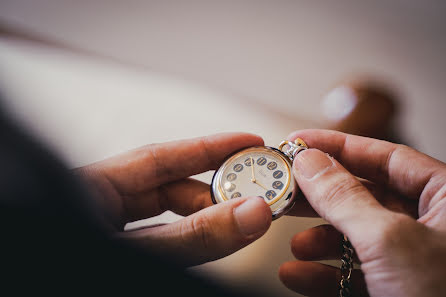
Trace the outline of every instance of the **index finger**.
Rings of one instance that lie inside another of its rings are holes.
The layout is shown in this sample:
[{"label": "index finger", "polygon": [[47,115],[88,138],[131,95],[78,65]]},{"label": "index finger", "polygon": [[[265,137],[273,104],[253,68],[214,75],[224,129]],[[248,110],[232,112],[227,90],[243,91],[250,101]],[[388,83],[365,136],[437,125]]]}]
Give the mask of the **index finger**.
[{"label": "index finger", "polygon": [[438,191],[437,186],[442,183],[435,183],[436,176],[444,175],[446,168],[446,164],[406,146],[385,141],[328,130],[311,129],[307,130],[295,131],[288,136],[288,140],[293,140],[298,137],[303,139],[310,147],[316,148],[331,155],[353,174],[377,183],[383,183],[396,190],[402,194],[415,199],[419,198],[423,191],[429,200],[434,193]]},{"label": "index finger", "polygon": [[261,137],[252,134],[244,133],[223,133],[204,137],[157,144],[151,144],[119,155],[92,165],[100,168],[107,176],[107,178],[123,192],[132,191],[139,191],[152,188],[165,183],[178,180],[213,169],[220,165],[227,156],[233,152],[249,146],[263,145],[263,141]]}]

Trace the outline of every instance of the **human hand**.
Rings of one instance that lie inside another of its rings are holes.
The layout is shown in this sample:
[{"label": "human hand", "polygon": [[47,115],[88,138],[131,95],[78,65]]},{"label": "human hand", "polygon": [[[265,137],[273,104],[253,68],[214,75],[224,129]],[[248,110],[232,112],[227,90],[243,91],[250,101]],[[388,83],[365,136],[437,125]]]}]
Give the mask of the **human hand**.
[{"label": "human hand", "polygon": [[217,168],[230,153],[249,146],[263,145],[263,140],[258,136],[242,133],[225,133],[206,137],[145,146],[93,164],[77,169],[76,172],[83,177],[97,193],[99,208],[103,211],[107,221],[122,230],[126,223],[158,215],[168,210],[187,217],[174,223],[119,233],[123,237],[162,254],[185,266],[195,265],[220,258],[230,254],[252,242],[264,234],[271,224],[271,211],[267,204],[261,199],[257,197],[233,199],[227,202],[212,206],[209,185],[187,177]]},{"label": "human hand", "polygon": [[[302,138],[312,148],[298,154],[294,162],[294,175],[306,199],[302,199],[294,209],[294,215],[312,215],[315,211],[332,225],[321,225],[302,232],[294,236],[291,242],[291,248],[298,261],[284,263],[280,268],[279,275],[283,283],[292,290],[310,296],[338,296],[338,286],[340,278],[340,270],[334,267],[309,261],[334,259],[340,259],[342,233],[347,235],[355,249],[356,259],[361,265],[361,270],[355,270],[352,275],[352,286],[353,296],[445,296],[446,286],[446,164],[405,146],[328,130],[303,130],[291,134],[289,139]],[[356,176],[368,181],[360,181]]]}]

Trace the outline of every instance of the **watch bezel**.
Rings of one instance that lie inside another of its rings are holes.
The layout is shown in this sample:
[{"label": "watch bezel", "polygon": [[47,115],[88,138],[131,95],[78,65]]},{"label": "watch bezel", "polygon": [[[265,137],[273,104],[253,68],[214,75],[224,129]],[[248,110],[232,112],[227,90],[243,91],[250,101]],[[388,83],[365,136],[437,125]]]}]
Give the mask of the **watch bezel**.
[{"label": "watch bezel", "polygon": [[265,150],[271,153],[276,153],[284,161],[287,166],[289,176],[286,190],[282,193],[280,197],[276,199],[273,203],[269,204],[272,214],[273,220],[279,217],[288,211],[294,205],[295,193],[298,188],[296,183],[293,177],[292,170],[292,161],[282,152],[276,148],[268,146],[253,146],[255,147],[250,147],[239,150],[226,157],[222,164],[215,172],[212,178],[211,185],[211,198],[214,204],[215,204],[230,200],[232,198],[223,197],[220,191],[218,183],[225,168],[226,168],[227,162],[238,155],[243,152],[255,151],[257,149]]}]

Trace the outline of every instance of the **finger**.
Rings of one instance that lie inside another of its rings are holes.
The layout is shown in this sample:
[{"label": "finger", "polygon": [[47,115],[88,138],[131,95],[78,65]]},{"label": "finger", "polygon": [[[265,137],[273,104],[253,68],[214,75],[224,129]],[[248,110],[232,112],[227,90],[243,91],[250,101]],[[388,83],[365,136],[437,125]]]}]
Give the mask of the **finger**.
[{"label": "finger", "polygon": [[164,255],[185,266],[197,265],[224,257],[236,251],[257,239],[265,233],[270,226],[272,216],[270,208],[260,197],[234,199],[209,207],[172,224],[123,233],[124,237]]},{"label": "finger", "polygon": [[[384,189],[376,184],[364,179],[358,179],[369,191],[383,206],[392,211],[401,213],[409,215],[414,218],[418,218],[418,200],[408,200],[402,195],[388,189]],[[320,217],[317,213],[311,206],[308,201],[304,196],[301,191],[299,191],[296,198],[296,201],[293,207],[287,214],[291,216],[308,217]]]},{"label": "finger", "polygon": [[[306,198],[314,209],[319,215],[330,223],[338,230],[348,236],[352,242],[353,246],[358,249],[358,245],[365,245],[364,248],[380,235],[382,231],[399,217],[394,213],[388,210],[381,205],[360,182],[357,178],[352,175],[335,160],[326,154],[316,149],[308,149],[298,154],[294,161],[293,171],[294,176]],[[364,237],[364,230],[367,230],[369,236]]]},{"label": "finger", "polygon": [[[365,137],[351,135],[339,132],[326,130],[303,130],[294,132],[288,136],[289,139],[302,138],[311,147],[319,149],[331,155],[346,167],[351,172],[355,175],[359,176],[377,183],[384,183],[401,193],[410,197],[418,199],[423,191],[426,196],[431,197],[433,193],[438,192],[442,184],[437,180],[445,176],[446,164],[405,146]],[[430,187],[425,187],[431,180]]]},{"label": "finger", "polygon": [[258,136],[245,133],[223,133],[204,137],[158,144],[152,144],[124,153],[112,158],[96,163],[91,166],[100,170],[112,183],[121,193],[135,192],[154,187],[158,185],[177,180],[213,169],[220,165],[227,156],[233,152],[249,146],[263,145],[263,140]]},{"label": "finger", "polygon": [[307,261],[327,260],[334,259],[339,259],[342,253],[341,244],[343,237],[344,236],[331,225],[321,225],[306,230],[296,234],[291,241],[291,249],[293,254],[297,259]]},{"label": "finger", "polygon": [[400,194],[395,191],[382,186],[378,185],[367,180],[360,179],[360,181],[367,189],[384,207],[394,212],[406,214],[414,218],[418,218],[418,200],[408,199],[403,195]]},{"label": "finger", "polygon": [[[294,256],[299,260],[310,261],[340,259],[343,253],[341,244],[344,236],[332,226],[326,224],[324,225],[320,225],[306,230],[296,234],[291,241],[291,249]],[[354,255],[354,261],[359,262],[355,253]]]},{"label": "finger", "polygon": [[130,222],[158,215],[168,210],[180,215],[187,216],[209,206],[213,205],[208,184],[202,182],[194,179],[189,178],[166,184],[155,188],[141,194],[133,195],[127,195],[123,200],[125,212],[126,222]]},{"label": "finger", "polygon": [[[279,277],[286,287],[298,293],[308,296],[339,296],[339,284],[341,277],[340,269],[327,265],[313,262],[297,261],[283,263],[279,269]],[[352,296],[368,296],[367,289],[363,274],[360,270],[353,270],[351,278],[351,288]]]}]

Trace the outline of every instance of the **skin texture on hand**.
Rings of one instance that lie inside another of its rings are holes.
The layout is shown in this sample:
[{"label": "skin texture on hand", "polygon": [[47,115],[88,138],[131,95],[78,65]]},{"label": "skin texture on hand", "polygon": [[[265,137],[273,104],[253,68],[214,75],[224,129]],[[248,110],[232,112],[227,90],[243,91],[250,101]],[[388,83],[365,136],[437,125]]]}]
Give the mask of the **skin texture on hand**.
[{"label": "skin texture on hand", "polygon": [[284,263],[280,268],[279,275],[283,283],[292,290],[310,296],[337,296],[341,270],[334,267],[310,261],[334,259],[341,259],[340,242],[343,234],[347,235],[355,249],[356,261],[361,264],[361,270],[354,270],[352,277],[353,296],[444,296],[446,288],[446,164],[405,146],[328,130],[304,130],[293,133],[288,139],[293,140],[298,137],[304,139],[311,149],[298,154],[294,161],[294,175],[307,200],[302,198],[291,214],[307,216],[319,215],[331,224],[315,227],[295,235],[291,242],[292,253],[300,260]]},{"label": "skin texture on hand", "polygon": [[263,140],[255,135],[244,133],[225,133],[205,137],[159,144],[151,144],[78,169],[76,173],[82,176],[96,193],[99,207],[103,212],[106,221],[121,231],[126,223],[155,216],[169,210],[186,217],[174,223],[165,225],[124,232],[119,232],[119,236],[167,256],[181,265],[187,266],[199,264],[226,256],[238,250],[262,236],[271,225],[271,209],[260,197],[245,197],[231,200],[214,206],[210,196],[210,188],[208,184],[189,178],[193,175],[218,168],[227,156],[236,151],[246,147],[263,145]]}]

